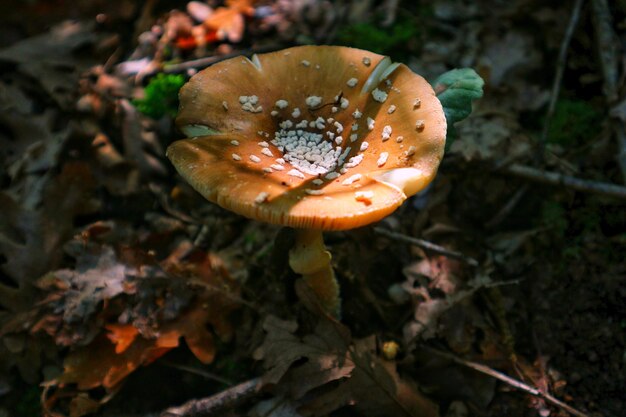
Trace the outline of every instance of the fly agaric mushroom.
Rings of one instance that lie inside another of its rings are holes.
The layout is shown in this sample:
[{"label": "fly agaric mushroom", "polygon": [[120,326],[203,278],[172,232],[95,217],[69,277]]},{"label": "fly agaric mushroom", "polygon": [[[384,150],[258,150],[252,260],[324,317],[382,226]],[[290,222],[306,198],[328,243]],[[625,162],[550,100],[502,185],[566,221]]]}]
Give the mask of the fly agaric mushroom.
[{"label": "fly agaric mushroom", "polygon": [[246,58],[238,57],[220,62],[196,74],[180,91],[180,111],[176,123],[188,139],[177,141],[169,147],[167,154],[180,174],[208,200],[243,216],[296,229],[296,244],[289,254],[291,268],[309,284],[326,310],[337,315],[339,311],[339,290],[322,237],[322,231],[353,229],[380,220],[394,211],[410,196],[423,189],[434,177],[443,154],[446,135],[446,121],[441,104],[427,81],[402,64],[392,62],[388,57],[353,48],[329,46],[302,46]]}]

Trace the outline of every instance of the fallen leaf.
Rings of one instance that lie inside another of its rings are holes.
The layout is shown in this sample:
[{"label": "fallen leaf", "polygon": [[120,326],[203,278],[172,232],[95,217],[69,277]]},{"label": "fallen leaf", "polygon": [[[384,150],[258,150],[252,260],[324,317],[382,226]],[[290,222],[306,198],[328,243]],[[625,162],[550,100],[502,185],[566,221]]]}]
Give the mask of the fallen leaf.
[{"label": "fallen leaf", "polygon": [[245,27],[244,16],[250,16],[255,12],[252,6],[256,0],[230,0],[226,2],[226,7],[219,7],[207,16],[203,24],[210,30],[215,32],[217,39],[223,40],[227,40],[234,43],[238,43],[242,40]]},{"label": "fallen leaf", "polygon": [[[267,333],[266,339],[254,356],[258,359],[263,359],[267,372],[264,378],[265,384],[276,384],[276,390],[299,402],[298,412],[305,416],[324,416],[343,407],[351,406],[363,413],[374,416],[400,415],[430,417],[438,415],[437,407],[408,382],[400,378],[395,369],[395,365],[376,356],[376,345],[373,337],[352,341],[349,330],[338,322],[323,318],[316,327],[314,333],[299,337],[295,334],[298,326],[295,322],[284,321],[269,315],[264,322],[264,329]],[[317,389],[318,395],[307,395]]]},{"label": "fallen leaf", "polygon": [[63,318],[66,323],[80,322],[84,321],[97,310],[102,302],[109,300],[124,292],[124,284],[127,274],[131,273],[132,268],[119,262],[112,248],[104,248],[103,252],[91,253],[86,252],[79,255],[75,271],[68,269],[56,271],[54,275],[66,284],[68,289],[63,300]]},{"label": "fallen leaf", "polygon": [[353,362],[355,368],[349,378],[335,389],[317,396],[304,406],[303,414],[309,416],[324,416],[341,407],[352,406],[360,413],[370,416],[378,416],[401,415],[419,417],[439,417],[438,407],[419,392],[417,388],[406,380],[401,379],[397,372],[395,363],[383,360],[375,355],[376,349],[374,337],[356,340],[349,352],[348,358]]},{"label": "fallen leaf", "polygon": [[291,374],[298,383],[290,388],[295,398],[299,398],[312,389],[328,382],[348,376],[353,369],[353,365],[339,359],[346,355],[350,336],[347,328],[333,326],[323,320],[317,327],[315,333],[305,336],[301,339],[293,335],[297,328],[297,323],[281,320],[273,316],[268,316],[263,324],[263,328],[268,334],[263,344],[254,356],[258,359],[263,359],[267,370],[263,380],[267,384],[275,384],[282,379],[293,363],[303,358],[308,358],[307,363]]},{"label": "fallen leaf", "polygon": [[[62,256],[62,244],[71,237],[75,215],[88,213],[92,210],[90,197],[94,184],[88,164],[77,162],[64,165],[60,174],[56,176],[41,175],[46,179],[39,183],[43,189],[31,190],[25,202],[18,202],[7,193],[0,193],[0,205],[3,209],[3,214],[0,218],[0,257],[7,260],[0,265],[0,272],[15,284],[13,289],[0,283],[0,304],[14,311],[23,311],[31,308],[33,299],[17,294],[21,291],[32,292],[34,282],[51,269],[55,268]],[[35,204],[36,208],[30,208],[30,204]]]},{"label": "fallen leaf", "polygon": [[475,159],[484,160],[493,159],[497,154],[498,147],[502,147],[511,136],[511,129],[503,118],[489,118],[473,117],[458,125],[458,132],[459,138],[451,146],[450,151],[456,153],[460,153],[466,160],[470,161]]},{"label": "fallen leaf", "polygon": [[[197,359],[206,364],[213,362],[216,353],[215,338],[225,341],[233,334],[228,315],[239,306],[236,297],[238,288],[216,256],[202,252],[186,251],[185,259],[175,255],[167,257],[162,266],[167,272],[156,268],[154,257],[128,247],[118,253],[108,246],[83,241],[81,245],[66,245],[78,259],[75,269],[57,270],[40,283],[40,287],[52,293],[39,308],[46,314],[36,325],[48,332],[58,343],[70,342],[70,353],[65,356],[62,375],[51,383],[57,387],[56,396],[49,397],[46,403],[52,409],[60,396],[71,396],[70,406],[87,412],[100,403],[91,401],[91,397],[81,397],[88,391],[100,387],[113,396],[125,378],[140,367],[148,365],[184,341]],[[96,235],[105,234],[107,229],[101,225],[88,230]],[[80,338],[90,332],[96,332],[93,338]]]},{"label": "fallen leaf", "polygon": [[131,325],[108,324],[104,327],[110,332],[106,335],[110,341],[115,344],[115,353],[118,354],[123,353],[134,341],[139,333],[135,327]]},{"label": "fallen leaf", "polygon": [[101,405],[101,403],[91,398],[88,394],[84,393],[80,393],[75,397],[71,400],[69,408],[70,412],[70,417],[80,417],[96,412]]},{"label": "fallen leaf", "polygon": [[112,389],[131,373],[140,366],[149,364],[164,354],[172,348],[176,347],[178,343],[173,344],[171,338],[167,336],[153,340],[138,338],[125,350],[119,354],[115,353],[116,346],[110,341],[106,335],[102,335],[89,345],[68,354],[64,361],[64,371],[57,381],[62,385],[69,384],[76,384],[78,389],[85,391],[102,386],[107,389]]},{"label": "fallen leaf", "polygon": [[488,84],[492,87],[497,87],[515,74],[524,74],[530,71],[541,67],[541,58],[537,51],[533,46],[533,41],[531,37],[520,32],[512,31],[508,31],[505,36],[501,36],[493,37],[485,41],[484,53],[481,57],[480,65],[489,68],[489,75]]},{"label": "fallen leaf", "polygon": [[415,287],[415,283],[421,277],[427,278],[429,288],[435,288],[440,290],[447,294],[452,294],[460,287],[463,282],[461,278],[462,274],[462,270],[460,262],[441,255],[435,255],[410,264],[403,269],[403,273],[407,278],[407,282],[403,284],[408,292]]},{"label": "fallen leaf", "polygon": [[69,109],[73,108],[75,98],[74,93],[78,84],[79,74],[96,63],[95,57],[87,55],[88,59],[78,57],[74,55],[75,51],[82,47],[96,43],[98,39],[93,23],[89,24],[67,21],[54,27],[47,33],[28,38],[0,51],[0,61],[16,64],[19,71],[27,75],[37,82],[62,108]]}]

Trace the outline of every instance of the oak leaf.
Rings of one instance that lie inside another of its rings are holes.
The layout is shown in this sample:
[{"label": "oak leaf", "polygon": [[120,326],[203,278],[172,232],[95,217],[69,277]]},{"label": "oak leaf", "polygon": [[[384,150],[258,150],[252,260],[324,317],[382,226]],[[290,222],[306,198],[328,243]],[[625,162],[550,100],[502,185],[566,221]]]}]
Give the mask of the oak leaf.
[{"label": "oak leaf", "polygon": [[438,417],[437,406],[421,394],[414,385],[398,376],[394,362],[388,362],[376,356],[376,345],[374,337],[357,340],[352,340],[349,329],[331,319],[321,319],[312,334],[297,336],[297,323],[283,320],[269,316],[262,325],[268,336],[255,354],[256,359],[263,359],[267,372],[264,378],[265,384],[274,386],[274,391],[278,396],[291,398],[299,403],[298,412],[304,416],[324,416],[344,407],[351,406],[368,415],[377,416],[398,415],[428,417]]}]

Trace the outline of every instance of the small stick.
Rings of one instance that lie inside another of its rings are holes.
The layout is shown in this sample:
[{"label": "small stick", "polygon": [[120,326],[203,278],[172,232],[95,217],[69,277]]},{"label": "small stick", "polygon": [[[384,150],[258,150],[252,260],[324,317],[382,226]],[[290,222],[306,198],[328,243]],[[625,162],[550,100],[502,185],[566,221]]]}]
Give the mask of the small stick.
[{"label": "small stick", "polygon": [[486,229],[492,229],[502,223],[511,212],[526,193],[529,187],[528,184],[525,184],[516,191],[516,192],[502,208],[498,211],[494,217],[485,224]]},{"label": "small stick", "polygon": [[543,152],[552,118],[554,113],[556,104],[560,91],[563,76],[566,65],[569,46],[577,24],[579,19],[581,9],[584,0],[576,0],[573,8],[568,26],[561,44],[558,59],[556,73],[553,82],[550,99],[545,121],[539,143],[538,156],[541,161],[543,158]]},{"label": "small stick", "polygon": [[390,231],[380,227],[374,227],[374,232],[380,235],[402,242],[411,244],[447,257],[459,260],[471,266],[475,267],[479,265],[478,261],[459,252],[452,251],[428,241]]},{"label": "small stick", "polygon": [[[603,90],[607,98],[607,103],[612,106],[619,101],[619,66],[621,59],[619,41],[612,26],[612,20],[609,7],[607,0],[593,0],[591,2],[596,39],[598,45],[597,49],[603,74],[604,82]],[[619,152],[617,156],[617,161],[619,165],[624,182],[626,182],[626,131],[622,121],[615,117],[612,117],[612,125],[617,141]]]},{"label": "small stick", "polygon": [[[197,70],[202,69],[224,60],[244,55],[251,55],[257,53],[263,53],[275,51],[281,49],[281,45],[273,44],[265,46],[237,51],[227,54],[215,56],[216,55],[183,62],[176,64],[163,65],[162,72],[171,74],[178,73],[182,73],[190,69],[195,69]],[[155,71],[153,72],[146,75],[152,75],[159,71]]]},{"label": "small stick", "polygon": [[203,377],[207,379],[219,382],[228,386],[233,386],[232,382],[216,374],[200,369],[190,366],[178,364],[163,360],[158,363],[171,368],[176,369]]},{"label": "small stick", "polygon": [[519,164],[513,164],[505,168],[503,172],[530,180],[547,184],[564,186],[579,191],[599,194],[621,199],[626,199],[626,187],[614,184],[589,180],[585,180],[571,176],[542,170]]},{"label": "small stick", "polygon": [[612,26],[612,20],[609,7],[607,0],[591,0],[592,15],[598,47],[599,58],[604,78],[604,92],[607,96],[608,102],[614,102],[618,99],[619,75],[618,69],[619,61],[618,40]]},{"label": "small stick", "polygon": [[384,17],[381,23],[381,27],[389,27],[395,22],[399,4],[399,0],[385,0],[381,7],[384,14]]},{"label": "small stick", "polygon": [[569,405],[565,403],[548,393],[528,385],[509,376],[480,363],[469,361],[448,353],[422,345],[420,348],[432,354],[442,357],[469,368],[497,379],[513,387],[528,393],[534,396],[537,396],[577,417],[590,417],[586,414],[581,412]]},{"label": "small stick", "polygon": [[262,384],[261,378],[254,378],[207,398],[192,400],[178,407],[171,407],[160,414],[160,417],[197,417],[201,416],[205,417],[218,414],[228,408],[232,408],[244,402],[259,392]]}]

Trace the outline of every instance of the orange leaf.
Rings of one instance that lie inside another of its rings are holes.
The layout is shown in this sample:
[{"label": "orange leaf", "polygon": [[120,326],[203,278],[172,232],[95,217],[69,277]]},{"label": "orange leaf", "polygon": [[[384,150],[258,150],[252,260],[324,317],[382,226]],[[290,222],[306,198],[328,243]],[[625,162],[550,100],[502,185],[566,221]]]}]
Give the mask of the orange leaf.
[{"label": "orange leaf", "polygon": [[[183,50],[191,50],[199,46],[198,42],[194,36],[181,36],[176,39],[176,46]],[[207,32],[204,36],[204,42],[209,43],[214,42],[218,40],[218,36],[216,30],[212,30]]]},{"label": "orange leaf", "polygon": [[125,351],[132,343],[135,339],[138,334],[138,330],[134,326],[130,325],[116,324],[109,324],[104,327],[111,332],[107,336],[115,345],[115,353],[119,354]]},{"label": "orange leaf", "polygon": [[72,352],[65,358],[63,375],[59,379],[60,384],[77,384],[79,390],[88,390],[101,386],[107,389],[113,388],[131,373],[140,366],[150,363],[171,349],[157,346],[156,340],[147,340],[139,336],[120,354],[115,353],[116,347],[104,334],[89,345]]},{"label": "orange leaf", "polygon": [[204,25],[208,28],[216,32],[218,39],[227,39],[232,42],[238,42],[242,39],[244,30],[244,15],[250,16],[254,14],[254,6],[255,0],[231,0],[226,2],[227,7],[219,7],[204,21]]},{"label": "orange leaf", "polygon": [[207,311],[201,307],[189,312],[186,316],[185,319],[181,324],[180,331],[184,338],[189,348],[200,361],[206,364],[210,363],[214,360],[215,354],[215,349],[213,336],[211,332],[207,327]]},{"label": "orange leaf", "polygon": [[[229,322],[229,314],[239,306],[236,299],[239,289],[236,281],[230,279],[226,268],[221,260],[213,255],[198,251],[187,256],[184,262],[173,258],[164,265],[170,274],[186,281],[194,290],[195,296],[190,305],[173,320],[155,320],[155,327],[151,329],[157,337],[148,339],[144,337],[140,327],[129,324],[110,323],[103,326],[106,330],[101,333],[87,346],[80,347],[70,352],[64,360],[64,371],[55,384],[61,389],[56,392],[63,392],[74,398],[70,404],[70,412],[77,417],[89,412],[97,405],[79,392],[101,387],[109,393],[120,387],[122,381],[139,367],[148,365],[172,349],[180,346],[180,339],[184,338],[190,350],[202,363],[211,363],[215,357],[215,335],[223,339],[228,339],[232,333],[232,328]],[[133,260],[139,266],[147,261],[139,257],[130,258],[125,261]],[[165,300],[160,298],[154,301],[157,305]],[[58,401],[51,399],[50,408]],[[103,311],[112,307],[105,303]],[[75,389],[66,385],[76,384]]]},{"label": "orange leaf", "polygon": [[226,5],[230,8],[236,10],[241,13],[251,15],[254,13],[254,9],[253,5],[257,0],[227,0]]}]

